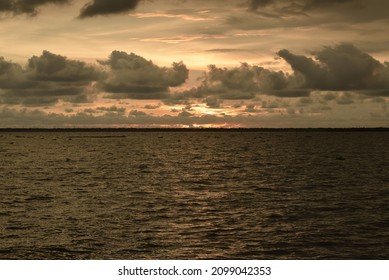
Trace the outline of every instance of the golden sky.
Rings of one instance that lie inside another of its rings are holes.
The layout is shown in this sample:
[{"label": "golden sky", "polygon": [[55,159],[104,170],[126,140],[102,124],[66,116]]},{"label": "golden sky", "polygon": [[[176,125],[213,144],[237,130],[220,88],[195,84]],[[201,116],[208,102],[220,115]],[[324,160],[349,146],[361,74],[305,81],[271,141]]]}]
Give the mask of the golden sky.
[{"label": "golden sky", "polygon": [[2,0],[0,6],[0,127],[97,127],[101,126],[136,127],[172,126],[177,127],[205,126],[242,127],[312,127],[389,126],[389,58],[389,45],[387,31],[389,26],[388,1],[382,0],[363,1],[359,0],[238,0],[191,1],[179,0],[111,0],[38,0],[34,1]]}]

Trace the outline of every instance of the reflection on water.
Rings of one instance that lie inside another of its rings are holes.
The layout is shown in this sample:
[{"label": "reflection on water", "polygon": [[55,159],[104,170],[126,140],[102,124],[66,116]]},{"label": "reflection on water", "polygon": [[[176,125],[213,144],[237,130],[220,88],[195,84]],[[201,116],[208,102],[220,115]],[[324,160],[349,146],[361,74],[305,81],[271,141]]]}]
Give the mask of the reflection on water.
[{"label": "reflection on water", "polygon": [[26,132],[0,133],[0,204],[0,259],[11,259],[250,259],[387,259],[389,255],[389,153],[387,147],[389,133],[383,132],[254,132],[245,132]]}]

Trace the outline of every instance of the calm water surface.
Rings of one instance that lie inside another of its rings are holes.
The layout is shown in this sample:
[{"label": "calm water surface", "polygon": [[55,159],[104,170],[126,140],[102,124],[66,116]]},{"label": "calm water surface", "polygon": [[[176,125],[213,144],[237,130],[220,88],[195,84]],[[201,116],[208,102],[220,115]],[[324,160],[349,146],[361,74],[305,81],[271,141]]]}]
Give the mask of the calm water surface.
[{"label": "calm water surface", "polygon": [[389,259],[389,132],[191,132],[0,132],[0,259]]}]

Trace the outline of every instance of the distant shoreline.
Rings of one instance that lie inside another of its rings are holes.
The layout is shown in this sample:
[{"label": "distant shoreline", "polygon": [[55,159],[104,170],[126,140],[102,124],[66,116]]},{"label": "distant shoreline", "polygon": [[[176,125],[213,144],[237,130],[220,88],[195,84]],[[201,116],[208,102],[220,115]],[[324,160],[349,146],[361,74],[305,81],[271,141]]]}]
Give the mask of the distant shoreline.
[{"label": "distant shoreline", "polygon": [[375,128],[0,128],[0,132],[389,132],[389,127],[377,127]]}]

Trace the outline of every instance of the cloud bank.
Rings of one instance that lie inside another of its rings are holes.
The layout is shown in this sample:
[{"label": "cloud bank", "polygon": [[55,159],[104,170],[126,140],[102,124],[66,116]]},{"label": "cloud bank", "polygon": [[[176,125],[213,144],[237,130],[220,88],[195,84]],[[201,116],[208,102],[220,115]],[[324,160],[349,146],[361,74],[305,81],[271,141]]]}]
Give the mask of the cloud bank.
[{"label": "cloud bank", "polygon": [[71,3],[71,0],[16,0],[3,0],[1,1],[0,2],[0,12],[10,12],[14,14],[27,14],[33,16],[37,15],[39,11],[39,7],[50,4],[62,5]]},{"label": "cloud bank", "polygon": [[[38,56],[32,56],[24,66],[0,57],[0,108],[3,119],[0,124],[14,126],[18,123],[30,126],[42,126],[52,124],[65,125],[69,124],[107,126],[114,124],[136,126],[188,126],[211,123],[215,125],[235,126],[242,122],[250,126],[255,126],[255,121],[282,121],[285,126],[304,126],[320,120],[317,116],[326,115],[326,121],[339,119],[345,114],[355,114],[354,121],[362,120],[382,125],[387,124],[389,88],[389,62],[381,62],[350,44],[344,43],[336,45],[327,46],[304,55],[296,54],[284,48],[277,53],[290,67],[290,71],[277,71],[242,62],[239,67],[226,68],[210,65],[200,78],[198,85],[188,90],[185,83],[189,75],[189,70],[183,62],[174,62],[171,67],[162,67],[138,55],[117,50],[112,52],[106,60],[98,60],[96,64],[90,64],[46,51]],[[355,112],[366,115],[359,117]],[[37,110],[32,107],[42,107]]]},{"label": "cloud bank", "polygon": [[162,99],[167,97],[169,92],[169,87],[176,87],[182,85],[188,77],[189,71],[183,62],[173,63],[171,68],[164,67],[160,67],[142,57],[132,53],[129,54],[121,51],[113,51],[108,59],[99,63],[109,68],[108,78],[100,82],[100,86],[103,91],[113,93],[108,96],[112,98],[155,99]]},{"label": "cloud bank", "polygon": [[352,91],[367,96],[389,96],[389,64],[380,62],[368,54],[361,51],[351,44],[344,43],[336,45],[324,47],[320,50],[312,52],[310,56],[297,55],[286,49],[280,50],[277,54],[289,64],[294,73],[270,70],[259,66],[242,63],[240,67],[230,68],[220,68],[211,64],[201,79],[201,85],[184,93],[181,97],[192,98],[202,98],[206,99],[212,97],[218,99],[253,99],[260,95],[264,95],[285,98],[308,97],[312,91]]},{"label": "cloud bank", "polygon": [[125,13],[129,11],[134,10],[138,5],[141,0],[108,0],[110,1],[104,0],[93,0],[85,5],[80,12],[79,18],[85,18],[97,16],[102,15],[108,15]]},{"label": "cloud bank", "polygon": [[302,75],[305,81],[299,87],[316,90],[347,91],[361,91],[366,94],[371,95],[378,95],[389,96],[389,68],[387,63],[381,63],[368,54],[361,51],[351,44],[344,43],[334,46],[328,46],[318,51],[312,52],[314,59],[306,56],[296,55],[285,49],[278,52],[278,55],[288,63],[294,71],[296,75]]},{"label": "cloud bank", "polygon": [[[262,96],[271,96],[279,98],[292,98],[309,97],[312,91],[343,92],[342,98],[339,102],[346,104],[350,98],[344,98],[347,92],[353,92],[362,96],[385,97],[389,96],[389,62],[382,63],[368,54],[363,52],[351,44],[344,43],[325,47],[319,50],[311,52],[309,56],[295,54],[285,48],[276,53],[290,65],[292,72],[276,71],[245,63],[233,68],[221,68],[211,64],[199,80],[199,85],[191,89],[171,92],[171,88],[183,86],[188,78],[189,70],[183,62],[174,62],[171,67],[161,67],[138,55],[121,51],[113,51],[107,60],[98,61],[98,64],[91,65],[46,51],[39,56],[29,58],[26,67],[0,57],[0,103],[5,104],[19,104],[31,106],[41,106],[54,104],[61,100],[74,103],[91,102],[95,95],[102,94],[109,99],[138,99],[163,100],[165,104],[187,104],[189,99],[201,99],[210,107],[219,107],[223,100],[250,100]],[[330,93],[324,100],[331,101]]]},{"label": "cloud bank", "polygon": [[41,55],[31,57],[25,67],[0,57],[0,103],[5,104],[19,104],[33,106],[53,105],[60,100],[76,103],[90,102],[93,96],[100,92],[106,94],[106,97],[116,99],[163,99],[168,97],[170,88],[182,85],[188,77],[189,71],[183,62],[173,63],[171,67],[160,67],[142,57],[135,54],[118,51],[113,51],[108,60],[99,61],[99,65],[89,65],[81,61],[68,59],[67,57],[55,54],[44,50]]},{"label": "cloud bank", "polygon": [[73,103],[88,102],[88,97],[87,86],[96,80],[101,79],[102,73],[92,66],[88,65],[82,61],[72,60],[60,55],[57,55],[47,51],[43,51],[42,55],[31,57],[25,67],[7,60],[0,56],[0,89],[2,90],[0,96],[1,103],[6,104],[20,104],[34,106],[48,105],[57,103],[61,98]]}]

